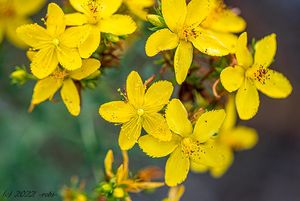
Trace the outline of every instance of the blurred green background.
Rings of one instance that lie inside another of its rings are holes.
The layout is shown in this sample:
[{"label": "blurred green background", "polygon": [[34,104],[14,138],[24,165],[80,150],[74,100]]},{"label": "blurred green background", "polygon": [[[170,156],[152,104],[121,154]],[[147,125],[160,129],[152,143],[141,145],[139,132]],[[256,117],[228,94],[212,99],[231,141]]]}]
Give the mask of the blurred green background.
[{"label": "blurred green background", "polygon": [[[120,98],[116,88],[123,87],[128,73],[133,69],[138,70],[144,79],[148,77],[159,69],[151,64],[153,60],[146,57],[144,50],[145,38],[141,38],[123,57],[120,68],[114,69],[107,69],[99,81],[97,89],[84,91],[82,95],[83,99],[82,110],[79,117],[75,118],[70,115],[61,101],[56,104],[47,102],[37,106],[31,114],[27,112],[32,93],[33,83],[29,83],[22,87],[10,85],[9,75],[16,65],[28,64],[24,51],[17,49],[6,41],[0,45],[0,196],[4,190],[35,190],[39,192],[57,192],[65,184],[69,184],[71,176],[76,175],[87,182],[88,189],[92,189],[97,179],[102,176],[103,159],[106,152],[109,148],[113,148],[120,159],[117,142],[119,128],[101,119],[98,113],[98,107],[102,103]],[[283,1],[279,0],[250,0],[246,1],[228,0],[229,5],[239,7],[242,11],[242,15],[248,22],[247,30],[250,37],[260,38],[273,32],[277,33],[278,45],[277,56],[273,68],[285,74],[291,81],[294,88],[293,94],[287,100],[278,100],[267,98],[261,94],[261,107],[259,112],[253,120],[242,123],[258,129],[260,140],[255,149],[237,154],[235,162],[229,172],[220,179],[216,180],[205,174],[200,175],[190,174],[186,183],[186,192],[182,201],[270,201],[292,201],[299,200],[300,194],[300,143],[299,84],[300,70],[299,66],[300,32],[300,0]],[[134,171],[147,165],[158,165],[162,167],[165,159],[151,159],[144,155],[137,146],[129,152],[131,159],[130,167]],[[142,194],[132,197],[137,201],[160,201],[166,194],[168,189],[161,189],[155,194]],[[35,18],[36,20],[43,16],[46,12],[45,7]],[[61,200],[57,197],[43,200]],[[21,200],[32,200],[25,198]]]}]

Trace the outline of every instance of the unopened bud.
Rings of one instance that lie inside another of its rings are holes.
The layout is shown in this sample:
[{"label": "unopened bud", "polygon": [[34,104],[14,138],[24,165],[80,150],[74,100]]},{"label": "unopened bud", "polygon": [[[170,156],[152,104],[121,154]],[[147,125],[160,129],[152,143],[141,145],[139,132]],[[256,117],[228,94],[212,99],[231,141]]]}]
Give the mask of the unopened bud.
[{"label": "unopened bud", "polygon": [[123,198],[125,195],[125,193],[123,189],[118,187],[116,188],[115,188],[113,192],[113,196],[116,198]]},{"label": "unopened bud", "polygon": [[147,20],[153,25],[157,27],[163,27],[165,26],[164,21],[164,20],[161,16],[152,14],[148,14],[150,15],[147,15]]}]

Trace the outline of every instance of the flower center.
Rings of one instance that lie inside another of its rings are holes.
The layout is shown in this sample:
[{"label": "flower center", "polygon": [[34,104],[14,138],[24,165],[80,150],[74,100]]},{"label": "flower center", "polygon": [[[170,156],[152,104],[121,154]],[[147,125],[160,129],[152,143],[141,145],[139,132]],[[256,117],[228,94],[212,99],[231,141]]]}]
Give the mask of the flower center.
[{"label": "flower center", "polygon": [[189,26],[185,27],[184,27],[182,32],[179,34],[179,38],[183,40],[188,41],[188,40],[190,37],[195,38],[199,36],[199,34],[196,30],[195,27]]},{"label": "flower center", "polygon": [[265,84],[266,81],[270,79],[270,77],[269,70],[261,66],[258,68],[253,68],[253,67],[248,70],[246,74],[247,76],[248,77],[253,79],[261,83],[261,84]]},{"label": "flower center", "polygon": [[58,46],[60,42],[58,38],[54,38],[52,41],[52,43],[56,46]]},{"label": "flower center", "polygon": [[62,70],[58,69],[59,70],[54,71],[51,76],[57,79],[64,79],[67,75],[68,77],[68,72],[66,70]]},{"label": "flower center", "polygon": [[142,116],[144,114],[144,110],[140,108],[140,109],[137,110],[137,114],[140,116]]},{"label": "flower center", "polygon": [[199,147],[200,143],[197,141],[191,138],[187,137],[188,138],[184,138],[181,142],[182,151],[185,155],[189,156],[193,154],[193,153],[199,149]]}]

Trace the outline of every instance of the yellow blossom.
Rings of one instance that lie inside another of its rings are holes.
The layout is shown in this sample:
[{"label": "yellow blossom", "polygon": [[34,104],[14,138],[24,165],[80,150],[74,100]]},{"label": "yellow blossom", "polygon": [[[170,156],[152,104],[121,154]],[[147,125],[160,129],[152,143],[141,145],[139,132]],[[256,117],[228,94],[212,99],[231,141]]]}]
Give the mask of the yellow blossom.
[{"label": "yellow blossom", "polygon": [[246,27],[246,23],[244,19],[236,14],[232,9],[227,8],[223,1],[224,0],[210,0],[211,5],[212,3],[212,7],[211,11],[208,16],[201,25],[212,30],[220,32],[234,33],[238,33],[244,31]]},{"label": "yellow blossom", "polygon": [[30,23],[32,21],[27,17],[34,14],[39,11],[44,4],[46,0],[0,0],[0,45],[4,37],[5,34],[9,40],[15,45],[19,47],[24,48],[26,47],[26,45],[17,35],[16,31],[17,27],[21,26],[21,25]]},{"label": "yellow blossom", "polygon": [[237,60],[237,65],[228,67],[223,70],[220,77],[222,84],[227,91],[232,92],[237,90],[236,99],[236,107],[240,118],[244,120],[250,119],[257,113],[259,106],[259,95],[257,90],[272,98],[286,98],[292,91],[292,86],[286,77],[279,72],[269,69],[269,67],[273,61],[276,51],[276,35],[272,34],[263,38],[255,44],[255,50],[254,59],[247,47],[247,33],[242,33],[238,40],[236,56]]},{"label": "yellow blossom", "polygon": [[[108,192],[112,192],[112,196],[115,198],[127,198],[127,200],[130,200],[130,197],[128,195],[129,192],[134,193],[136,193],[146,189],[152,189],[160,187],[164,185],[164,183],[160,182],[143,181],[138,177],[130,178],[129,175],[129,168],[128,170],[129,161],[128,156],[126,151],[122,151],[123,158],[123,162],[118,168],[116,173],[114,173],[112,169],[112,165],[114,160],[114,158],[112,150],[109,150],[106,156],[104,161],[105,169],[106,176],[108,180],[108,182],[102,184],[102,189],[105,187],[104,191]],[[108,191],[106,190],[105,189],[108,189]]]},{"label": "yellow blossom", "polygon": [[144,20],[146,20],[147,12],[145,9],[154,5],[155,4],[155,0],[123,0],[124,2],[132,13]]},{"label": "yellow blossom", "polygon": [[180,201],[180,200],[184,193],[185,189],[186,188],[182,185],[179,186],[171,187],[169,191],[168,196],[167,198],[163,199],[163,201]]},{"label": "yellow blossom", "polygon": [[233,34],[217,32],[209,29],[202,26],[203,21],[207,18],[213,6],[211,5],[209,0],[191,0],[187,6],[186,4],[186,0],[162,0],[162,14],[168,28],[161,29],[152,34],[148,39],[145,46],[146,54],[151,57],[162,51],[177,48],[175,54],[174,61],[174,65],[176,80],[180,84],[185,80],[193,60],[193,46],[203,53],[213,56],[223,56],[229,54],[234,48],[237,37]]},{"label": "yellow blossom", "polygon": [[123,101],[114,101],[101,105],[99,109],[99,114],[107,121],[115,123],[121,123],[122,125],[119,137],[119,144],[122,150],[127,150],[132,148],[140,136],[142,127],[150,134],[160,140],[167,141],[171,139],[171,133],[162,114],[158,113],[168,102],[173,91],[173,87],[171,83],[167,81],[160,81],[151,85],[146,92],[146,87],[143,83],[141,78],[137,72],[132,71],[127,78],[126,87],[127,100]]},{"label": "yellow blossom", "polygon": [[69,0],[74,9],[79,12],[68,14],[66,16],[66,21],[67,25],[76,26],[81,25],[91,30],[87,33],[89,34],[85,41],[79,46],[79,51],[82,58],[88,58],[95,52],[99,45],[101,40],[101,32],[116,35],[118,36],[123,35],[127,35],[133,33],[136,29],[136,25],[130,16],[127,15],[113,14],[118,10],[122,3],[122,0]]},{"label": "yellow blossom", "polygon": [[188,119],[188,115],[186,110],[180,100],[176,99],[172,99],[168,105],[166,111],[166,119],[169,126],[173,133],[172,141],[166,142],[160,141],[150,135],[142,136],[139,140],[139,145],[146,154],[152,157],[162,157],[170,155],[167,161],[165,169],[165,181],[168,186],[175,186],[183,182],[186,178],[190,168],[190,163],[193,162],[213,167],[222,166],[226,156],[223,153],[223,148],[220,146],[212,139],[213,135],[217,133],[224,120],[225,116],[224,110],[217,110],[206,112],[200,116],[195,125],[194,130],[191,123]]},{"label": "yellow blossom", "polygon": [[236,111],[235,107],[234,96],[230,96],[228,102],[226,106],[226,117],[218,135],[217,141],[220,145],[224,147],[224,152],[227,156],[223,166],[215,167],[209,167],[204,165],[193,163],[191,165],[191,169],[195,172],[201,173],[209,171],[213,177],[218,178],[222,176],[229,168],[233,162],[234,156],[234,151],[238,151],[247,150],[253,148],[257,143],[258,139],[258,135],[255,129],[250,128],[245,126],[236,126]]},{"label": "yellow blossom", "polygon": [[62,99],[68,110],[73,116],[78,116],[80,112],[80,97],[78,89],[75,83],[77,81],[79,81],[89,76],[98,70],[100,66],[100,62],[95,59],[87,59],[82,61],[82,66],[80,69],[73,71],[68,71],[59,68],[49,76],[45,78],[38,81],[34,87],[32,99],[31,103],[32,107],[43,102],[47,100],[51,100],[57,91],[61,88],[60,92]]},{"label": "yellow blossom", "polygon": [[76,70],[82,66],[82,61],[78,51],[78,45],[87,37],[86,30],[80,27],[74,27],[66,29],[64,14],[60,7],[54,3],[50,3],[48,6],[48,10],[46,24],[46,29],[36,24],[23,25],[16,30],[20,38],[27,44],[32,47],[32,49],[37,51],[33,59],[30,67],[33,74],[40,79],[42,79],[48,76],[53,72],[54,72],[60,62],[62,67],[68,70]]}]

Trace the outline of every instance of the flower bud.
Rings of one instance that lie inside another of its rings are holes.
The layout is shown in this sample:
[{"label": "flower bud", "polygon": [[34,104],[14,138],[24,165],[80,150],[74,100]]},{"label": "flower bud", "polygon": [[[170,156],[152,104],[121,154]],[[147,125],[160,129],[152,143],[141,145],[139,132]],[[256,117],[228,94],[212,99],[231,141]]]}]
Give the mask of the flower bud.
[{"label": "flower bud", "polygon": [[103,187],[101,187],[104,192],[110,192],[112,189],[111,185],[107,183],[106,183],[101,186]]},{"label": "flower bud", "polygon": [[21,68],[16,68],[16,70],[11,73],[10,77],[12,81],[12,83],[16,84],[20,84],[20,85],[24,84],[27,80],[27,73],[25,69]]},{"label": "flower bud", "polygon": [[147,20],[153,25],[157,27],[163,27],[165,26],[164,21],[164,20],[161,16],[152,14],[148,14],[150,15],[147,15]]},{"label": "flower bud", "polygon": [[125,195],[125,193],[123,189],[119,187],[115,188],[113,192],[113,196],[116,198],[123,198]]}]

